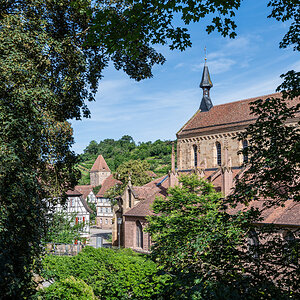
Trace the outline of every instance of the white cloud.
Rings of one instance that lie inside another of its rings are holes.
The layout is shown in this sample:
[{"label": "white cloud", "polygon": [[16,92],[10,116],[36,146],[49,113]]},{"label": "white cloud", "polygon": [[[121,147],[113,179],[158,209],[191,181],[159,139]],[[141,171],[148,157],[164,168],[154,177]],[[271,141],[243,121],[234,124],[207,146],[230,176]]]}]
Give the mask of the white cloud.
[{"label": "white cloud", "polygon": [[[225,58],[218,58],[220,59],[216,59],[209,62],[209,65],[210,73],[215,74],[217,74],[225,72],[231,69],[232,66],[236,64],[236,63],[233,59]],[[194,65],[192,68],[193,71],[197,71],[198,72],[203,69],[203,63],[197,65]]]}]

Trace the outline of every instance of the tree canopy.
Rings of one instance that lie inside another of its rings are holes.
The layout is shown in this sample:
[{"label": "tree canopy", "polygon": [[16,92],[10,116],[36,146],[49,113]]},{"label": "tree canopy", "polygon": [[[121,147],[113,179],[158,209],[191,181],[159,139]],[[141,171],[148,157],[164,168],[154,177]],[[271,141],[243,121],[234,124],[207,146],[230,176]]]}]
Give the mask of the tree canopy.
[{"label": "tree canopy", "polygon": [[255,226],[254,222],[258,221],[259,212],[253,209],[242,211],[227,209],[224,199],[221,194],[216,192],[212,184],[205,181],[194,174],[190,176],[182,175],[179,180],[182,185],[169,188],[167,198],[156,198],[153,204],[154,215],[148,217],[149,224],[147,230],[151,235],[153,244],[151,256],[161,269],[172,277],[172,287],[166,287],[166,292],[170,294],[169,299],[291,299],[296,299],[300,296],[298,285],[294,283],[299,281],[298,261],[296,257],[297,245],[293,242],[284,241],[281,237],[282,228],[273,226]]},{"label": "tree canopy", "polygon": [[[126,135],[118,140],[110,139],[106,139],[98,143],[94,140],[84,149],[84,153],[80,155],[77,167],[81,171],[82,177],[80,181],[81,184],[89,184],[89,171],[98,155],[102,155],[105,159],[111,171],[114,172],[123,164],[131,160],[139,160],[147,162],[150,165],[146,168],[152,171],[159,176],[160,175],[165,175],[171,168],[171,157],[172,142],[167,140],[167,141],[156,140],[155,142],[144,142],[136,144],[131,136]],[[176,141],[175,143],[175,151],[176,149]]]},{"label": "tree canopy", "polygon": [[[33,263],[40,253],[40,242],[45,226],[45,215],[49,199],[63,199],[67,189],[75,185],[79,175],[74,167],[76,159],[70,148],[73,142],[72,131],[68,119],[79,119],[90,114],[84,101],[94,99],[103,70],[111,60],[118,70],[122,69],[132,78],[139,80],[152,77],[152,67],[156,64],[162,64],[166,59],[152,47],[156,44],[168,44],[171,49],[183,50],[192,45],[187,29],[175,26],[174,15],[178,15],[185,24],[198,21],[207,16],[213,16],[205,29],[209,32],[216,30],[225,36],[235,37],[235,25],[233,18],[242,0],[223,1],[219,0],[201,1],[156,1],[116,0],[112,1],[68,0],[1,0],[0,5],[0,152],[0,288],[5,298],[28,297],[34,292],[32,278]],[[284,38],[281,46],[295,45],[295,49],[299,51],[299,4],[297,0],[271,0],[268,5],[272,7],[271,17],[281,21],[292,21],[287,34]],[[297,88],[295,79],[293,87]]]}]

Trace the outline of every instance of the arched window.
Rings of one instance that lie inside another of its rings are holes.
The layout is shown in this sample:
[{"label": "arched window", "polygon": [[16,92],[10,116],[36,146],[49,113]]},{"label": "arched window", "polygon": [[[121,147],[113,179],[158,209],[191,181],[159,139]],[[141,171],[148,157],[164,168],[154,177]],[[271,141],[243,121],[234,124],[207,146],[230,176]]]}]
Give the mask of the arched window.
[{"label": "arched window", "polygon": [[251,255],[254,259],[258,259],[259,257],[259,240],[258,235],[254,229],[250,231],[248,237],[248,249]]},{"label": "arched window", "polygon": [[143,248],[143,231],[142,226],[139,220],[138,222],[137,220],[136,225],[136,243],[137,247],[142,248]]},{"label": "arched window", "polygon": [[129,195],[128,202],[129,208],[133,207],[132,206],[132,197],[131,192],[132,191],[128,190],[128,197]]},{"label": "arched window", "polygon": [[[248,153],[245,153],[244,151],[243,156],[243,161],[244,163],[248,163]],[[248,147],[248,142],[247,140],[243,140],[243,150],[247,149]]]},{"label": "arched window", "polygon": [[218,141],[216,144],[217,160],[217,165],[221,166],[222,161],[221,156],[221,145]]},{"label": "arched window", "polygon": [[193,145],[194,157],[194,167],[197,167],[197,146],[195,145]]},{"label": "arched window", "polygon": [[291,264],[289,263],[296,264],[298,263],[298,247],[297,242],[294,235],[291,231],[287,231],[284,237],[285,242],[284,251],[284,256],[286,263]]}]

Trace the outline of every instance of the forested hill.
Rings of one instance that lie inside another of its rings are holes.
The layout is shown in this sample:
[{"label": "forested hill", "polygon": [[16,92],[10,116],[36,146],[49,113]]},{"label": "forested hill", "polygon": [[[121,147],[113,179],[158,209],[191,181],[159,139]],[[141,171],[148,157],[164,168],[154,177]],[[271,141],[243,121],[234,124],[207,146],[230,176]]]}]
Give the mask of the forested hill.
[{"label": "forested hill", "polygon": [[[145,160],[150,164],[150,169],[158,175],[165,175],[171,168],[171,161],[172,141],[169,140],[165,141],[158,140],[154,142],[144,142],[136,144],[132,137],[125,134],[121,139],[117,140],[111,139],[106,139],[98,143],[94,140],[84,149],[84,153],[80,155],[78,167],[82,173],[82,178],[79,184],[89,184],[89,172],[95,160],[100,153],[103,156],[112,172],[116,170],[118,166],[127,161],[140,159]],[[174,142],[176,152],[176,141],[175,144]]]}]

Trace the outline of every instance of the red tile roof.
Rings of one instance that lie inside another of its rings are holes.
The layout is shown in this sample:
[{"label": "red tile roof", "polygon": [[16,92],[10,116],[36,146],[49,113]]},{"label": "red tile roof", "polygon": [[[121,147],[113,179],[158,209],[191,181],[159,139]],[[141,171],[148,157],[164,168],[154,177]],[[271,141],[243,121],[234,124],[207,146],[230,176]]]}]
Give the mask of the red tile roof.
[{"label": "red tile roof", "polygon": [[262,216],[263,220],[258,223],[272,224],[281,225],[300,226],[300,203],[295,201],[291,200],[286,201],[284,207],[279,206],[267,208],[263,206],[265,201],[262,198],[261,200],[257,200],[250,202],[249,207],[242,204],[238,204],[237,207],[228,209],[228,213],[235,213],[239,211],[248,210],[252,207],[258,209],[262,212]]},{"label": "red tile roof", "polygon": [[93,187],[90,185],[78,185],[74,187],[76,188],[75,189],[80,192],[81,192],[84,199],[86,199],[88,195],[89,195],[92,190],[93,192]]},{"label": "red tile roof", "polygon": [[[143,217],[154,214],[152,213],[151,206],[157,196],[167,197],[167,190],[169,187],[169,179],[165,177],[168,175],[161,177],[152,181],[141,187],[133,187],[134,191],[141,193],[137,195],[138,199],[145,199],[143,200],[142,200],[135,206],[124,214],[124,216],[143,216]],[[157,184],[161,182],[161,183],[158,187]],[[166,178],[166,180],[162,180]],[[144,197],[146,198],[141,198]]]},{"label": "red tile roof", "polygon": [[[281,97],[281,93],[275,93],[271,94],[247,99],[214,106],[207,112],[201,112],[199,109],[194,115],[177,133],[177,137],[180,138],[187,136],[197,135],[209,132],[219,131],[242,126],[243,127],[248,125],[256,119],[256,117],[250,114],[250,108],[249,103],[259,99],[265,100],[271,97]],[[300,97],[294,99],[292,103],[295,104],[300,102]]]},{"label": "red tile roof", "polygon": [[82,194],[82,193],[75,189],[73,190],[69,190],[65,193],[69,196],[81,196]]},{"label": "red tile roof", "polygon": [[95,171],[110,172],[110,170],[105,160],[102,155],[99,155],[93,165],[91,169],[91,172]]},{"label": "red tile roof", "polygon": [[122,184],[122,182],[114,178],[112,174],[104,180],[100,189],[96,196],[97,197],[104,197],[104,195],[109,189],[118,184]]}]

